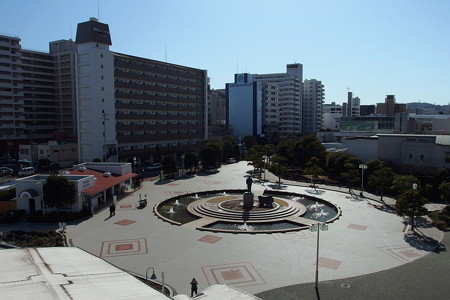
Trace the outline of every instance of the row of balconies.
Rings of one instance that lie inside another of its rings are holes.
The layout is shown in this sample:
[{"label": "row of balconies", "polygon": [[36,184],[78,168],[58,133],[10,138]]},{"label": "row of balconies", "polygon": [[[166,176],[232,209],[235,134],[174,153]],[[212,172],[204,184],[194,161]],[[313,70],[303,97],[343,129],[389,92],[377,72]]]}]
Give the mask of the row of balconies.
[{"label": "row of balconies", "polygon": [[130,79],[134,79],[146,81],[151,82],[166,84],[174,84],[187,87],[193,87],[201,89],[203,86],[203,81],[197,80],[197,82],[195,83],[188,81],[186,81],[179,79],[178,80],[169,78],[164,78],[160,76],[154,76],[143,74],[137,74],[132,72],[128,72],[121,70],[116,70],[114,74],[116,79],[119,78]]},{"label": "row of balconies", "polygon": [[188,89],[180,88],[164,87],[158,86],[146,85],[135,83],[126,83],[118,81],[117,80],[114,84],[116,89],[119,88],[126,88],[138,90],[143,91],[155,92],[166,93],[179,93],[193,95],[203,95],[203,91],[202,90],[192,91]]},{"label": "row of balconies", "polygon": [[114,67],[123,67],[127,69],[130,69],[138,71],[150,71],[148,72],[164,75],[173,75],[173,76],[189,78],[203,80],[203,70],[193,71],[197,74],[189,74],[190,71],[181,70],[173,71],[175,70],[164,69],[167,67],[155,66],[151,66],[145,63],[140,64],[134,61],[127,62],[120,58],[116,57],[114,61]]},{"label": "row of balconies", "polygon": [[118,144],[130,143],[134,143],[153,142],[162,140],[167,143],[180,141],[188,139],[203,139],[205,133],[201,132],[196,133],[184,133],[170,134],[170,133],[162,135],[160,134],[133,135],[121,135],[117,136]]}]

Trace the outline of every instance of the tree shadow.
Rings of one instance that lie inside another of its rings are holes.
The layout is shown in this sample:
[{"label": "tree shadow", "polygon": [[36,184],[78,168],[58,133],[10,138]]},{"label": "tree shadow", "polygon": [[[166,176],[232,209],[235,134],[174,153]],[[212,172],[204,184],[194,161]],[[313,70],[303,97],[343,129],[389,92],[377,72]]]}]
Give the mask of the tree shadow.
[{"label": "tree shadow", "polygon": [[306,192],[311,193],[309,194],[321,195],[325,193],[325,191],[323,190],[318,190],[314,188],[315,189],[306,189]]},{"label": "tree shadow", "polygon": [[381,211],[389,213],[396,214],[396,212],[395,208],[391,206],[386,204],[380,205],[369,204],[371,205],[376,209]]},{"label": "tree shadow", "polygon": [[271,183],[273,184],[268,184],[267,186],[273,189],[281,190],[286,189],[287,189],[287,186],[285,185],[281,185],[283,184],[279,185],[278,183]]},{"label": "tree shadow", "polygon": [[411,246],[419,250],[423,250],[423,251],[439,253],[445,251],[446,251],[446,246],[433,238],[429,237],[424,234],[418,229],[416,228],[414,232],[411,234],[406,234],[404,237],[405,242],[406,242]]}]

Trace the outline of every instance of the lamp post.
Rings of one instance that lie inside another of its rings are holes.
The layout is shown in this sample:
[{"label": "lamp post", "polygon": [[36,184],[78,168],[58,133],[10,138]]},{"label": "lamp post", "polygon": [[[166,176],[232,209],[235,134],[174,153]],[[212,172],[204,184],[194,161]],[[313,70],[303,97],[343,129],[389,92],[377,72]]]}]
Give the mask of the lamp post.
[{"label": "lamp post", "polygon": [[36,184],[40,185],[41,189],[40,187],[40,195],[42,204],[42,208],[43,216],[45,216],[45,205],[43,191],[43,183],[47,181],[44,179],[37,179],[36,182]]},{"label": "lamp post", "polygon": [[363,194],[363,190],[364,190],[363,186],[364,178],[363,179],[364,170],[368,168],[368,166],[364,164],[360,164],[359,167],[361,170],[361,197]]},{"label": "lamp post", "polygon": [[318,270],[319,250],[319,237],[320,231],[327,231],[328,229],[328,224],[324,223],[317,223],[315,224],[310,224],[309,226],[309,230],[312,232],[316,232],[317,230],[317,244],[316,259],[316,263],[315,282],[315,288],[318,289]]},{"label": "lamp post", "polygon": [[147,267],[146,274],[146,281],[148,278],[148,270],[151,269],[152,269],[152,274],[150,278],[150,279],[155,280],[157,279],[157,276],[156,275],[153,267],[149,267],[148,269]]}]

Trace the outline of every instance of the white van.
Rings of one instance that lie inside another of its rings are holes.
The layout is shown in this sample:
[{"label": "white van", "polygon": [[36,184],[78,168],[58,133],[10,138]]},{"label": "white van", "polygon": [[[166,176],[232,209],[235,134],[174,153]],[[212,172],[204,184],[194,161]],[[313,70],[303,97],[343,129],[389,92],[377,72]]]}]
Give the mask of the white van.
[{"label": "white van", "polygon": [[33,167],[27,167],[20,169],[18,172],[18,176],[27,176],[35,174],[35,171]]}]

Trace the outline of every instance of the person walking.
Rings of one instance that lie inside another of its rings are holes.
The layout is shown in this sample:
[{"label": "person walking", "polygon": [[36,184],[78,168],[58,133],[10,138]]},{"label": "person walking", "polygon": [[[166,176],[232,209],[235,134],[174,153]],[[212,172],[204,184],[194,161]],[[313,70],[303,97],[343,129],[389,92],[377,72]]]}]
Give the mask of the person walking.
[{"label": "person walking", "polygon": [[116,204],[112,203],[109,208],[110,212],[110,217],[114,216],[115,214],[115,205]]},{"label": "person walking", "polygon": [[198,283],[194,277],[190,283],[191,285],[191,297],[193,297],[194,292],[196,296],[197,294],[197,289]]}]

